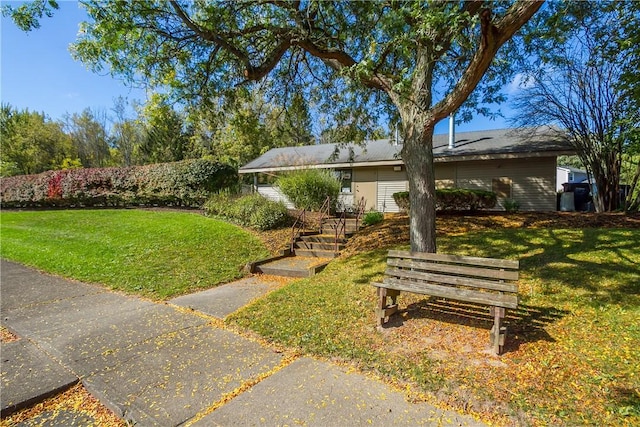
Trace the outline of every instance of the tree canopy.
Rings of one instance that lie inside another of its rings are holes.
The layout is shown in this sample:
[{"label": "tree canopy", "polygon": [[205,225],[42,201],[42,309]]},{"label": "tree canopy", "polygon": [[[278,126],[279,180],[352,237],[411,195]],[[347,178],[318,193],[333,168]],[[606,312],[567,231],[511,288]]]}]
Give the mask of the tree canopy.
[{"label": "tree canopy", "polygon": [[60,125],[52,121],[43,114],[26,110],[19,111],[7,104],[2,104],[0,111],[0,150],[2,157],[0,164],[0,175],[4,176],[39,173],[51,169],[57,169],[67,166],[77,164],[77,153],[73,148],[69,136],[64,133]]}]

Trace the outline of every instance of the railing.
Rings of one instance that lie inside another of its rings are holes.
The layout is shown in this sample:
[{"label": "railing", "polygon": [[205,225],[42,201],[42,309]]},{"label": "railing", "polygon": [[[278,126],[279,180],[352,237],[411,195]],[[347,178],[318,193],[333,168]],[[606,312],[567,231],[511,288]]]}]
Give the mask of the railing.
[{"label": "railing", "polygon": [[295,243],[298,236],[296,232],[300,233],[305,228],[306,222],[306,209],[303,209],[298,216],[295,221],[292,227],[291,241],[290,245],[291,253],[293,254],[295,250]]},{"label": "railing", "polygon": [[337,221],[335,225],[334,251],[334,252],[338,253],[338,238],[341,236],[345,237],[346,235],[346,211],[343,211],[341,215]]},{"label": "railing", "polygon": [[322,232],[323,222],[325,218],[330,218],[331,216],[330,210],[331,208],[331,199],[329,195],[325,200],[325,201],[320,209],[319,228],[320,235]]},{"label": "railing", "polygon": [[366,201],[364,197],[362,197],[358,202],[356,206],[355,228],[356,233],[359,229],[359,225],[360,221],[363,217],[366,206]]}]

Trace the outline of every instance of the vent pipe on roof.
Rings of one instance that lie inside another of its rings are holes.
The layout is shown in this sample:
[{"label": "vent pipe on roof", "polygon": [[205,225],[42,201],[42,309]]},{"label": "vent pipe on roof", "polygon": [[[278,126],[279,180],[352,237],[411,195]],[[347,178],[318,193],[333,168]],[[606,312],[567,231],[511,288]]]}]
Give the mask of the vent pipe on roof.
[{"label": "vent pipe on roof", "polygon": [[451,113],[449,117],[449,141],[448,148],[452,150],[453,149],[455,148],[455,113]]},{"label": "vent pipe on roof", "polygon": [[397,123],[395,127],[395,133],[394,144],[396,147],[399,143],[399,126]]}]

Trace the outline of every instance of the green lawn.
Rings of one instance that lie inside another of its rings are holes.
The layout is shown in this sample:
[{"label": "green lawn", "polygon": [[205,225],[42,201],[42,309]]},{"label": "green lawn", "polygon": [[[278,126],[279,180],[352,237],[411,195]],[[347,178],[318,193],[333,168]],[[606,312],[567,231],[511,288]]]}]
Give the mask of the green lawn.
[{"label": "green lawn", "polygon": [[268,256],[268,252],[262,243],[252,235],[235,226],[195,214],[160,211],[134,210],[62,210],[58,211],[3,211],[0,215],[1,256],[59,275],[84,281],[104,284],[112,288],[157,299],[163,299],[224,283],[242,276],[241,269],[247,262]]},{"label": "green lawn", "polygon": [[232,316],[230,321],[258,332],[269,339],[311,354],[336,360],[342,359],[389,380],[408,391],[412,398],[436,401],[476,414],[486,421],[509,425],[640,425],[640,230],[614,229],[507,229],[472,233],[439,239],[439,252],[516,259],[521,260],[521,308],[508,316],[507,352],[499,358],[486,354],[491,320],[484,308],[458,306],[458,312],[418,295],[401,294],[400,306],[405,309],[399,327],[390,327],[382,333],[375,330],[375,291],[370,282],[380,279],[385,267],[386,250],[377,250],[334,262],[321,275],[296,282],[271,294]]}]

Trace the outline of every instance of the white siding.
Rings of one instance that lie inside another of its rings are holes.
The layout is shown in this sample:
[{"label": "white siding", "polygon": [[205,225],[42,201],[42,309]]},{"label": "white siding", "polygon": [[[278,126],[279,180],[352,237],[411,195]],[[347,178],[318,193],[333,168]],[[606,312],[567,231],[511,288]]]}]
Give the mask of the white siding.
[{"label": "white siding", "polygon": [[567,169],[561,168],[557,168],[556,189],[558,191],[562,191],[564,187],[563,186],[562,184],[569,182],[569,172]]},{"label": "white siding", "polygon": [[378,171],[377,206],[377,210],[381,212],[399,212],[400,210],[393,198],[394,193],[408,190],[408,183],[406,173],[403,166],[402,171],[394,171],[392,167],[387,168],[380,168]]},{"label": "white siding", "polygon": [[269,185],[262,185],[257,187],[258,193],[271,200],[284,202],[288,209],[292,209],[295,207],[281,191],[276,187]]}]

